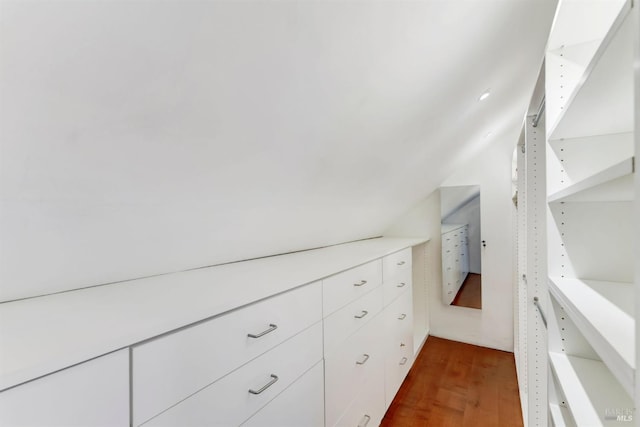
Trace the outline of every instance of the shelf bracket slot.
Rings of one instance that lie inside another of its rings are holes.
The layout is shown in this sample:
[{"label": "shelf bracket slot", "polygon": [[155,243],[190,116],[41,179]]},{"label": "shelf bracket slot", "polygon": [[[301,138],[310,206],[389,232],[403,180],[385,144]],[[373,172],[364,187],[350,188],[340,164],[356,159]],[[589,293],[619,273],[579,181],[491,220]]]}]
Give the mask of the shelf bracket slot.
[{"label": "shelf bracket slot", "polygon": [[538,297],[537,296],[533,298],[533,302],[540,314],[540,316],[545,327],[546,329],[547,327],[547,322],[546,317],[542,308],[539,301]]}]

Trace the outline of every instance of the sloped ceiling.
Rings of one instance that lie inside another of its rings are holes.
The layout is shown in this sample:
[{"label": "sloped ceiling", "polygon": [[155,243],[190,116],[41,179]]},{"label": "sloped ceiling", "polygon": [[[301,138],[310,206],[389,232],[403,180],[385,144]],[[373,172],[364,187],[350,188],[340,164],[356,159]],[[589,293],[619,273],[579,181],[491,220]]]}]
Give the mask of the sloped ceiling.
[{"label": "sloped ceiling", "polygon": [[470,201],[480,196],[480,185],[470,185],[468,186],[456,186],[440,187],[440,202],[441,217],[444,224],[445,219]]},{"label": "sloped ceiling", "polygon": [[[400,214],[427,195],[458,166],[495,139],[509,137],[516,143],[550,28],[555,2],[538,0],[472,1],[63,1],[2,1],[0,13],[1,245],[0,301],[44,293],[376,236]],[[478,103],[477,96],[491,87],[491,97]]]}]

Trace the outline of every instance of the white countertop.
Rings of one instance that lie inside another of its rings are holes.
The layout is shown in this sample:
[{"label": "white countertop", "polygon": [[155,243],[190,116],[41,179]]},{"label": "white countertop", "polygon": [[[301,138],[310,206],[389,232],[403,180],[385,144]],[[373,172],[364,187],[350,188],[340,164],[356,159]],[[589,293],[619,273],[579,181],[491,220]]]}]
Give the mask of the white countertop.
[{"label": "white countertop", "polygon": [[467,225],[468,224],[441,224],[441,233],[443,234],[463,227]]},{"label": "white countertop", "polygon": [[0,391],[7,388],[73,365],[132,345],[162,334],[315,281],[408,247],[427,242],[427,238],[377,238],[312,250],[157,276],[0,304]]}]

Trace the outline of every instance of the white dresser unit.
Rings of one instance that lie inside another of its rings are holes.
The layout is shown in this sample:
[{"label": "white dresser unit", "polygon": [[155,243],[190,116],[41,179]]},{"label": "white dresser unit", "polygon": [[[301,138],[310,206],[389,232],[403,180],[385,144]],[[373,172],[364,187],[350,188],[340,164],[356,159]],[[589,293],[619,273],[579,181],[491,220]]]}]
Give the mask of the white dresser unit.
[{"label": "white dresser unit", "polygon": [[442,232],[442,258],[443,280],[443,287],[442,291],[444,304],[448,305],[452,303],[469,272],[469,251],[468,224],[443,224],[441,228]]},{"label": "white dresser unit", "polygon": [[412,250],[408,248],[372,262],[327,278],[322,282],[325,299],[325,334],[324,338],[326,378],[326,426],[378,425],[413,362],[413,333],[412,268]]},{"label": "white dresser unit", "polygon": [[22,426],[59,426],[108,427],[129,425],[129,350],[120,350],[34,380],[22,385],[3,391],[0,395],[0,423],[3,427]]},{"label": "white dresser unit", "polygon": [[[164,411],[162,415],[151,420],[148,425],[179,425],[186,426],[209,425],[238,425],[250,417],[267,402],[322,359],[322,315],[321,284],[316,282],[176,332],[133,347],[132,354],[133,425],[138,426]],[[262,389],[260,381],[269,385],[263,392],[246,394],[248,390]]]},{"label": "white dresser unit", "polygon": [[0,426],[203,426],[335,426],[378,425],[414,360],[414,335],[426,336],[428,331],[414,330],[412,288],[412,247],[427,240],[379,238],[320,249],[144,279],[3,304],[0,308],[1,361]]}]

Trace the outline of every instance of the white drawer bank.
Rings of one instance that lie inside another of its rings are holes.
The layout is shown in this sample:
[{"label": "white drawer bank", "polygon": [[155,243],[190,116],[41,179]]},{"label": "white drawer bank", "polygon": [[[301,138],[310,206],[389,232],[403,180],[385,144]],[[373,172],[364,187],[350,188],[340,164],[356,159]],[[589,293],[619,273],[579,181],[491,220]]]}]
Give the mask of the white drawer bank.
[{"label": "white drawer bank", "polygon": [[412,252],[410,247],[374,261],[323,280],[324,325],[326,420],[326,426],[351,426],[378,425],[406,375],[413,361],[413,336],[411,286],[411,270]]},{"label": "white drawer bank", "polygon": [[442,226],[442,257],[443,279],[443,301],[447,306],[454,300],[462,284],[466,278],[469,272],[469,253],[468,230],[468,224],[447,224]]},{"label": "white drawer bank", "polygon": [[[331,353],[331,346],[348,343],[347,350],[362,357],[352,363],[367,373],[358,377],[367,390],[338,411],[340,426],[361,422],[376,425],[413,361],[412,340],[406,337],[407,329],[393,323],[411,325],[411,250],[404,249],[425,242],[426,239],[374,239],[279,256],[135,280],[77,291],[0,304],[0,425],[247,425],[249,426],[291,426],[334,425],[325,417],[325,402],[333,398],[330,391],[333,360],[340,359]],[[325,285],[337,276],[347,277],[356,269],[360,278],[350,286],[368,291],[332,295]],[[355,314],[367,321],[344,328],[346,316],[339,311],[349,308],[357,310],[357,300],[366,302],[370,310],[362,309]],[[395,261],[397,272],[391,273],[395,258],[404,252],[409,262]],[[361,414],[361,409],[377,401],[374,410]],[[388,367],[396,365],[407,371],[395,373]],[[353,286],[366,280],[363,286]]]}]

